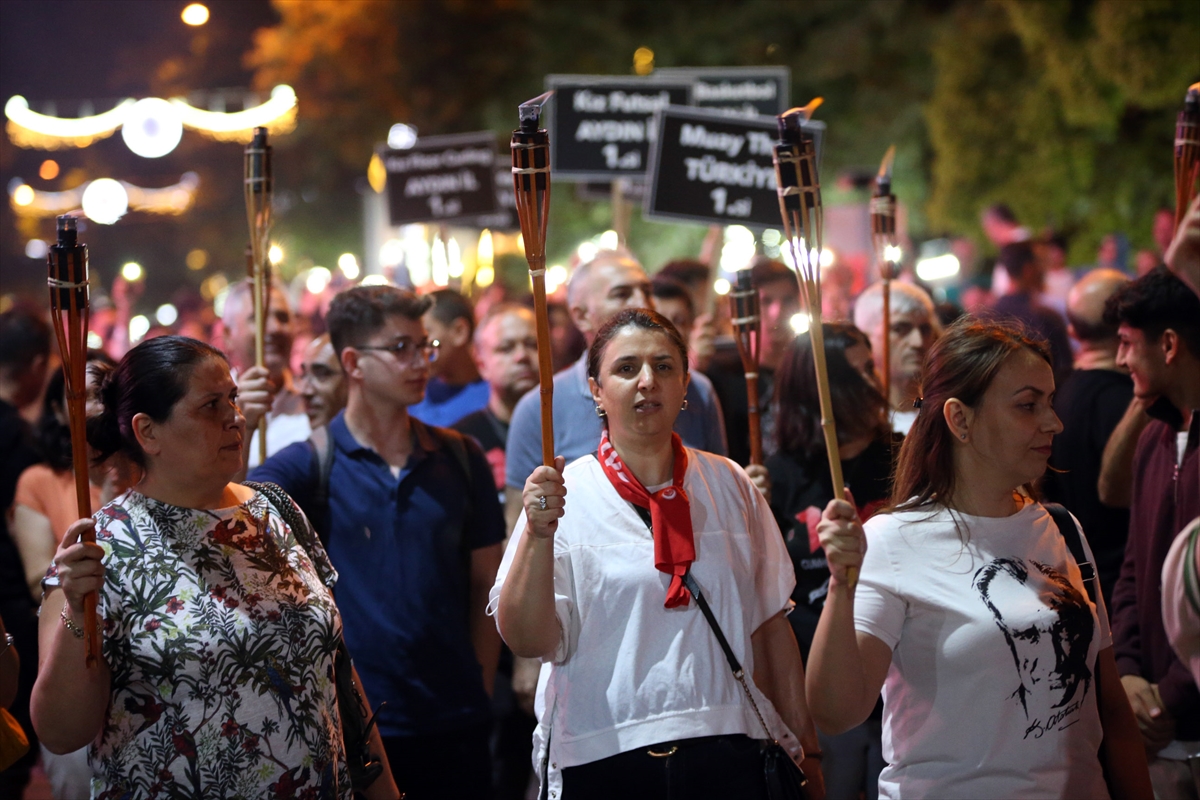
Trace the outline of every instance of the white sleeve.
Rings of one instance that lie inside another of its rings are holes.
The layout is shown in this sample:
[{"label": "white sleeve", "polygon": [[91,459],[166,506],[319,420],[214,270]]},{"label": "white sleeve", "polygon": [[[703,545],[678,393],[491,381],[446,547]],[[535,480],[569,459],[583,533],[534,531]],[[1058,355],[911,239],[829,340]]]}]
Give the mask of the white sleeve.
[{"label": "white sleeve", "polygon": [[750,630],[754,631],[765,622],[782,611],[790,611],[794,604],[790,598],[796,583],[794,568],[775,518],[766,500],[742,470],[738,467],[744,493],[747,497],[752,546],[755,560],[755,597],[757,601]]},{"label": "white sleeve", "polygon": [[[573,579],[569,554],[565,547],[560,547],[562,529],[560,520],[560,528],[555,537],[554,568],[554,593],[555,611],[559,628],[559,641],[551,660],[556,664],[566,660],[574,650],[578,641],[580,626],[573,594]],[[522,510],[507,546],[493,586],[489,593],[489,599],[486,612],[497,618],[497,626],[499,630],[498,609],[500,595],[526,527],[526,515]]]},{"label": "white sleeve", "polygon": [[867,548],[854,597],[854,610],[855,630],[875,636],[893,650],[899,642],[907,611],[907,602],[899,590],[898,570],[887,545],[887,534],[899,524],[889,515],[876,515],[864,525],[867,538]]}]

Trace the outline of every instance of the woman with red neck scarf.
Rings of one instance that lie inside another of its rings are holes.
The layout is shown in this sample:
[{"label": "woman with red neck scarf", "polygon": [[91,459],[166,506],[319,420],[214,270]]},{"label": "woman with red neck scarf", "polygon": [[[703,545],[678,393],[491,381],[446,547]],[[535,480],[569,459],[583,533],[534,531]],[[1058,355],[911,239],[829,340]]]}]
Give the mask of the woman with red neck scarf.
[{"label": "woman with red neck scarf", "polygon": [[[650,310],[621,311],[599,331],[588,355],[589,389],[605,427],[597,452],[565,466],[562,458],[533,472],[523,490],[524,509],[511,537],[488,604],[503,637],[516,655],[543,660],[536,705],[535,760],[546,800],[585,800],[611,797],[767,800],[762,747],[774,739],[804,767],[810,797],[824,797],[816,735],[805,702],[803,665],[787,619],[794,575],[770,508],[741,468],[723,457],[683,447],[672,426],[684,402],[688,380],[687,345],[669,320]],[[743,686],[701,607],[699,590],[744,674]]]}]

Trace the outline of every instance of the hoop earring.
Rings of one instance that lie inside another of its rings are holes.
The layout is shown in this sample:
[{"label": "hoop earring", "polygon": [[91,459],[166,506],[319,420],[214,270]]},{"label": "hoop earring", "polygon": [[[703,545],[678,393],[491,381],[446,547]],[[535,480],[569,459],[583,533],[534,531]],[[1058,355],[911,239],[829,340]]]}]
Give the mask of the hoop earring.
[{"label": "hoop earring", "polygon": [[685,397],[681,406],[681,411],[686,411],[688,408],[688,401]]},{"label": "hoop earring", "polygon": [[600,406],[597,403],[595,406],[595,412],[598,418],[606,418],[606,411]]}]

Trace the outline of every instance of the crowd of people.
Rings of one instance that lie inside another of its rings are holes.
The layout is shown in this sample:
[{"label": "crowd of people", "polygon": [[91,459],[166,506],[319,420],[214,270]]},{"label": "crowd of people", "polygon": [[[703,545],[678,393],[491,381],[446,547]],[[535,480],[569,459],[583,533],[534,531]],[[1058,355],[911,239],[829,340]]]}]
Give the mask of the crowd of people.
[{"label": "crowd of people", "polygon": [[[651,276],[628,250],[603,250],[573,268],[556,320],[553,465],[543,464],[535,312],[518,297],[483,304],[451,288],[419,293],[389,285],[344,287],[302,338],[285,289],[273,286],[262,366],[256,366],[250,286],[232,285],[208,342],[171,332],[88,352],[87,417],[92,517],[78,518],[65,388],[45,313],[19,304],[0,318],[0,636],[0,697],[36,746],[0,774],[0,796],[19,797],[38,759],[57,797],[452,798],[549,798],[768,798],[764,742],[775,742],[805,774],[810,797],[1200,797],[1200,555],[1200,204],[1195,202],[1164,260],[1137,277],[1103,265],[1063,276],[1054,237],[1034,242],[1004,208],[989,209],[983,221],[999,250],[995,294],[965,310],[936,302],[914,276],[871,285],[825,316],[823,338],[846,500],[834,498],[809,333],[795,332],[800,303],[795,271],[762,255],[748,264],[761,308],[757,409],[750,409],[744,371],[704,261],[673,260]],[[87,667],[85,597],[98,597],[100,657]],[[763,464],[750,464],[750,415],[761,419]]]}]

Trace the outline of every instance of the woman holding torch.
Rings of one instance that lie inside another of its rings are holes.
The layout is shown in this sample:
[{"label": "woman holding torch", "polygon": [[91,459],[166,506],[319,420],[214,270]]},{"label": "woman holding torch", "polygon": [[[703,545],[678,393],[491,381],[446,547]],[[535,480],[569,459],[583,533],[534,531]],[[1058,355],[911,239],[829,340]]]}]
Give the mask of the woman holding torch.
[{"label": "woman holding torch", "polygon": [[[952,325],[928,354],[918,417],[902,447],[890,509],[875,515],[863,526],[850,502],[833,500],[826,507],[818,530],[831,573],[829,591],[813,642],[806,688],[815,721],[832,735],[865,721],[882,689],[885,768],[879,780],[880,797],[1151,798],[1145,755],[1135,721],[1118,676],[1103,598],[1096,585],[1091,554],[1073,518],[1059,507],[1045,507],[1035,500],[1033,484],[1046,471],[1052,437],[1063,428],[1053,410],[1054,378],[1046,346],[1003,324],[964,321]],[[861,566],[857,589],[847,581],[847,569]]]},{"label": "woman holding torch", "polygon": [[[778,529],[762,496],[742,470],[726,459],[684,447],[672,428],[689,384],[687,346],[672,324],[653,310],[629,309],[621,312],[601,328],[588,353],[589,387],[605,428],[597,455],[537,468],[524,485],[524,506],[488,604],[503,637],[517,655],[544,660],[535,747],[542,765],[543,789],[562,800],[594,798],[766,798],[762,737],[775,740],[803,762],[812,797],[823,797],[815,733],[804,704],[802,659],[785,616],[794,579]],[[741,687],[703,610],[707,604],[745,673]]]},{"label": "woman holding torch", "polygon": [[[349,800],[352,792],[334,679],[334,658],[342,628],[331,590],[336,576],[318,542],[303,548],[281,512],[261,493],[230,480],[242,470],[245,425],[225,356],[211,346],[185,337],[167,336],[146,341],[133,348],[102,380],[99,393],[103,411],[88,422],[88,440],[101,461],[118,452],[138,467],[141,474],[133,489],[67,529],[45,581],[40,627],[40,667],[30,712],[43,745],[59,754],[89,745],[93,797],[177,796],[270,798],[306,795]],[[82,623],[85,596],[98,592],[101,646],[97,665],[86,667]],[[375,731],[371,748],[383,761],[383,774],[366,789],[371,800],[394,800],[398,795]],[[95,528],[96,542],[83,538]]]}]

